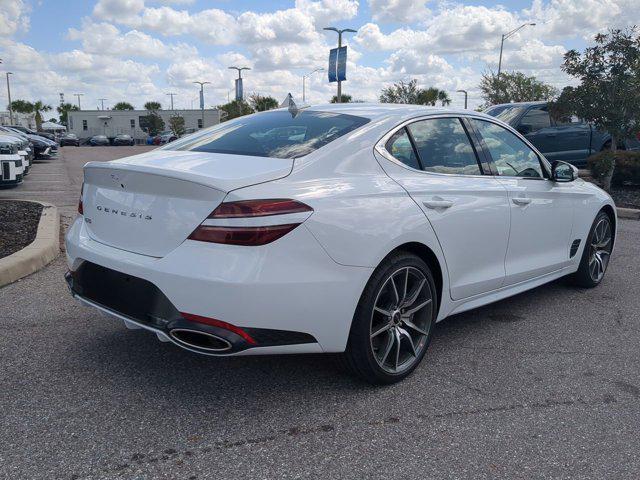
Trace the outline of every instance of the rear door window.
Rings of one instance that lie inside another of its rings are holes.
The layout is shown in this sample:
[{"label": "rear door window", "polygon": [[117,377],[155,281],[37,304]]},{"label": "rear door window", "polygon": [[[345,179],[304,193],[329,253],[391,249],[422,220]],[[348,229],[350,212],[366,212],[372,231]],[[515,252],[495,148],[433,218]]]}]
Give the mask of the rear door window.
[{"label": "rear door window", "polygon": [[409,125],[408,129],[413,138],[423,170],[438,173],[470,175],[482,175],[474,149],[459,118],[437,118],[418,121]]},{"label": "rear door window", "polygon": [[169,144],[166,149],[280,158],[294,158],[306,155],[320,148],[369,122],[368,118],[330,112],[310,111],[303,111],[295,115],[285,110],[241,117],[215,126],[211,128]]},{"label": "rear door window", "polygon": [[416,169],[421,169],[420,165],[410,139],[406,130],[406,128],[403,128],[396,132],[388,141],[385,148],[393,157],[410,167]]},{"label": "rear door window", "polygon": [[550,117],[547,106],[533,107],[524,115],[520,122],[520,126],[525,128],[526,133],[533,133],[544,128],[547,128],[551,126]]}]

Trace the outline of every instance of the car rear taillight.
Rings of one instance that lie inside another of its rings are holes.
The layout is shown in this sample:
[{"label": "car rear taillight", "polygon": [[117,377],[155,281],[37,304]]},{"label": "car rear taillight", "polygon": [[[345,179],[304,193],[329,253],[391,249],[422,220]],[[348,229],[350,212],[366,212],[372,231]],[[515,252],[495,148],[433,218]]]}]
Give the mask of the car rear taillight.
[{"label": "car rear taillight", "polygon": [[251,200],[221,203],[211,214],[208,218],[212,219],[231,218],[256,217],[297,213],[310,212],[314,210],[306,204],[294,200],[286,199],[270,199],[268,200]]},{"label": "car rear taillight", "polygon": [[78,208],[78,213],[81,215],[83,215],[83,199],[82,201],[83,194],[84,182],[81,187],[81,191],[79,199]]},{"label": "car rear taillight", "polygon": [[[310,214],[314,210],[304,203],[288,199],[266,199],[264,200],[251,200],[221,203],[207,218],[207,222],[223,219],[226,219],[225,225],[202,224],[196,228],[188,238],[192,240],[243,246],[256,246],[265,245],[278,239],[290,232],[302,223],[307,217],[301,219],[298,214]],[[273,216],[273,225],[246,225],[246,219]],[[229,225],[235,220],[244,219],[242,225]],[[282,222],[278,222],[278,216],[282,216]]]}]

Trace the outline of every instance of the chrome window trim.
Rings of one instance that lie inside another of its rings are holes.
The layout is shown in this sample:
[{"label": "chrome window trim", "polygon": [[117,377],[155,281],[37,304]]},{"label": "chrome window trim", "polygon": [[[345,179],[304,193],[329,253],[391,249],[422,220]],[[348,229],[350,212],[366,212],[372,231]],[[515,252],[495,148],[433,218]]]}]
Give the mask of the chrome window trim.
[{"label": "chrome window trim", "polygon": [[[454,174],[434,172],[420,170],[410,167],[394,157],[386,148],[386,144],[391,137],[399,130],[411,124],[422,120],[444,118],[455,118],[461,121],[463,118],[474,119],[493,123],[506,129],[517,136],[527,146],[532,149],[539,159],[548,176],[537,180],[550,180],[551,176],[551,167],[548,161],[529,141],[509,125],[494,118],[481,115],[454,113],[438,113],[421,115],[405,120],[391,129],[380,138],[374,147],[374,151],[386,159],[410,171],[422,174],[449,177],[484,178],[501,178],[501,175],[489,174],[472,175],[462,174]],[[510,177],[502,176],[502,178],[535,178],[533,177]],[[476,159],[482,163],[480,158]],[[472,145],[473,146],[472,140],[469,139]]]}]

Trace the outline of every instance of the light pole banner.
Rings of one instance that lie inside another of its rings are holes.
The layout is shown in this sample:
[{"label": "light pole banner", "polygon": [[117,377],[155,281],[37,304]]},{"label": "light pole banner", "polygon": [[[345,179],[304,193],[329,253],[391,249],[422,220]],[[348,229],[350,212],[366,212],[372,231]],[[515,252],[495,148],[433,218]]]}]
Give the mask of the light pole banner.
[{"label": "light pole banner", "polygon": [[328,78],[330,83],[346,80],[346,69],[347,51],[347,47],[345,46],[338,48],[330,49],[328,72]]},{"label": "light pole banner", "polygon": [[200,109],[203,110],[204,108],[204,96],[202,88],[200,91]]},{"label": "light pole banner", "polygon": [[334,48],[330,50],[328,70],[328,80],[330,83],[337,82],[337,55],[338,49]]},{"label": "light pole banner", "polygon": [[346,81],[346,71],[347,51],[347,47],[343,46],[338,49],[337,68],[337,81]]},{"label": "light pole banner", "polygon": [[242,101],[243,97],[243,87],[242,78],[237,78],[239,79],[235,79],[235,97],[236,101]]}]

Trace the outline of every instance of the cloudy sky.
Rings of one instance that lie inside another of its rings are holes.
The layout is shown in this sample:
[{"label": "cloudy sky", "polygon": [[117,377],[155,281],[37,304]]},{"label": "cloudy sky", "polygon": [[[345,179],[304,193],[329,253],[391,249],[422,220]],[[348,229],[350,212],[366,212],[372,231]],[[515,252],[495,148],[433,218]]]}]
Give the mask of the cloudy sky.
[{"label": "cloudy sky", "polygon": [[[176,92],[175,108],[198,107],[196,80],[212,82],[205,90],[206,106],[225,103],[236,73],[226,68],[231,65],[249,66],[253,69],[245,75],[245,93],[257,92],[283,99],[288,92],[301,98],[302,74],[318,67],[327,67],[328,50],[338,42],[335,33],[322,31],[323,26],[351,27],[358,32],[345,37],[349,48],[348,79],[342,90],[359,100],[376,101],[382,86],[401,80],[418,79],[420,86],[434,86],[448,91],[455,105],[461,106],[463,96],[454,92],[459,89],[469,90],[471,107],[481,103],[477,88],[482,72],[497,68],[500,35],[526,22],[537,22],[506,41],[502,68],[521,70],[562,88],[571,81],[558,69],[566,49],[585,47],[596,32],[612,27],[620,28],[640,22],[639,0],[506,0],[500,3],[484,0],[458,2],[446,0],[216,0],[0,0],[0,73],[12,71],[12,98],[39,99],[56,106],[63,91],[68,101],[75,101],[74,93],[83,93],[82,108],[95,108],[103,97],[107,107],[122,99],[139,106],[149,99],[169,105],[168,92]],[[313,75],[308,83],[308,101],[325,103],[335,92],[335,84],[328,84],[325,72]],[[7,103],[5,79],[0,80],[0,100],[3,109]]]}]

